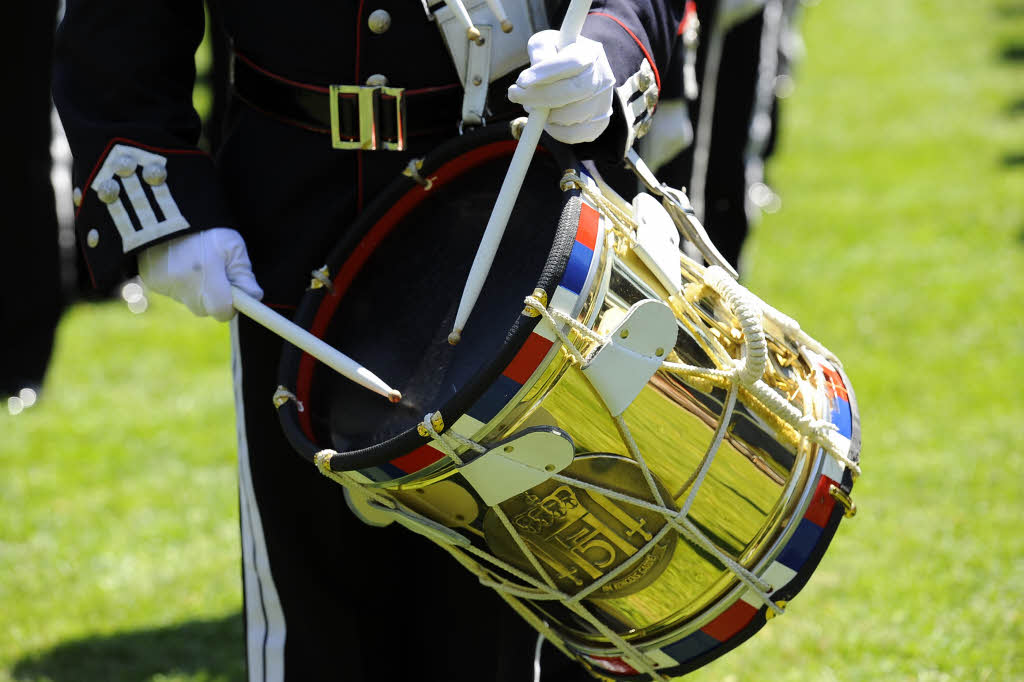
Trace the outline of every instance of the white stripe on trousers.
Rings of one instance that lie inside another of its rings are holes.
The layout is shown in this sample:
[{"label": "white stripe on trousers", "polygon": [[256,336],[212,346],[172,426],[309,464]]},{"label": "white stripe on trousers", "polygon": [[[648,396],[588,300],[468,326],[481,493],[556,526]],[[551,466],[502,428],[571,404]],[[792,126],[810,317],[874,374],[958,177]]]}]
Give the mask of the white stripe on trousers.
[{"label": "white stripe on trousers", "polygon": [[285,618],[273,580],[250,470],[242,382],[242,374],[237,315],[231,323],[232,367],[236,413],[236,423],[238,446],[240,510],[243,563],[243,583],[245,594],[246,646],[249,682],[282,682],[284,678],[284,650],[286,631]]}]

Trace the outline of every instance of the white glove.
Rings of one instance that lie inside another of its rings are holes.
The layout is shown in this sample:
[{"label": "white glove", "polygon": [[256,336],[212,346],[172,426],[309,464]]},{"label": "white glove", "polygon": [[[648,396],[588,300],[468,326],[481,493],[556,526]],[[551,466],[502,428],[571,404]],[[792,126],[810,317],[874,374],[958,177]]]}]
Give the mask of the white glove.
[{"label": "white glove", "polygon": [[231,287],[235,285],[254,298],[261,299],[264,292],[255,280],[244,240],[236,230],[229,228],[213,228],[182,236],[150,247],[138,254],[139,275],[145,285],[152,290],[183,303],[190,311],[199,316],[210,315],[220,321],[229,321],[234,315]]},{"label": "white glove", "polygon": [[508,95],[510,100],[523,106],[528,113],[537,108],[550,108],[545,130],[557,140],[571,144],[595,140],[607,127],[611,116],[615,79],[602,43],[581,36],[560,51],[557,47],[559,31],[547,30],[534,34],[527,43],[531,66],[520,74],[516,83],[509,88]]}]

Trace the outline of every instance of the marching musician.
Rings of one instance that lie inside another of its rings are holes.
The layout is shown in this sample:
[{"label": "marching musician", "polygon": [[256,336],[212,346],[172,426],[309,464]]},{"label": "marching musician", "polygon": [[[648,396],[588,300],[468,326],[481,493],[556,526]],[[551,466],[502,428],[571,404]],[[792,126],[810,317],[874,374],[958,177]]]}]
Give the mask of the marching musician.
[{"label": "marching musician", "polygon": [[[579,39],[559,51],[556,28],[566,7],[546,7],[538,0],[421,0],[268,3],[220,0],[215,9],[231,45],[230,92],[216,159],[197,148],[201,122],[192,105],[196,50],[205,34],[202,1],[69,0],[57,38],[54,96],[74,155],[76,230],[93,285],[103,289],[137,272],[150,289],[181,302],[196,314],[230,322],[236,404],[247,661],[250,680],[471,680],[520,681],[533,680],[537,634],[488,589],[469,579],[448,555],[401,528],[372,528],[351,515],[341,489],[290,452],[272,405],[282,339],[233,312],[232,285],[288,316],[328,249],[380,188],[410,162],[470,126],[500,125],[537,108],[550,108],[546,131],[556,139],[577,146],[577,155],[615,164],[650,127],[666,66],[681,39],[684,3],[665,0],[594,0]],[[588,672],[547,646],[539,656],[543,680],[588,680]]]}]

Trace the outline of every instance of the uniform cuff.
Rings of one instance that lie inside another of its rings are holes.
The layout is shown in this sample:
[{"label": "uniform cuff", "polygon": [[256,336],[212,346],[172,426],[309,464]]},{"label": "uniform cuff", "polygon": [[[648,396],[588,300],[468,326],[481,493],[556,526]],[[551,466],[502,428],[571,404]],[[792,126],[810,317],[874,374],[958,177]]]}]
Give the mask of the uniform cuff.
[{"label": "uniform cuff", "polygon": [[613,102],[613,115],[608,129],[594,144],[600,144],[602,150],[594,149],[591,157],[617,162],[623,159],[638,137],[642,137],[650,127],[651,118],[657,105],[660,91],[660,76],[650,54],[650,48],[622,21],[607,13],[595,12],[588,16],[582,34],[603,44],[616,79],[615,96]]},{"label": "uniform cuff", "polygon": [[93,286],[104,290],[135,274],[135,253],[158,242],[210,227],[233,224],[227,205],[220,193],[214,165],[209,155],[194,148],[157,148],[127,139],[119,138],[110,141],[84,182],[77,184],[74,193],[76,208],[76,233]]}]

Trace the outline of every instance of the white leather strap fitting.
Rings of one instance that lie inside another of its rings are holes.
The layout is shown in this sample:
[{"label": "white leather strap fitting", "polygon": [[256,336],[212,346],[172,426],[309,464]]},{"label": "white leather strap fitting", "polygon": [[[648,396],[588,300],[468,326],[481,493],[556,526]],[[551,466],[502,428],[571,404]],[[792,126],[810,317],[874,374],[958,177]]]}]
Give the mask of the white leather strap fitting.
[{"label": "white leather strap fitting", "polygon": [[638,71],[631,76],[620,86],[616,88],[615,93],[624,114],[627,126],[627,137],[625,149],[630,149],[636,139],[645,135],[650,128],[653,114],[658,102],[659,92],[654,71],[648,60],[644,58]]},{"label": "white leather strap fitting", "polygon": [[479,45],[472,41],[468,41],[466,75],[464,82],[464,92],[462,112],[462,120],[464,124],[477,125],[484,123],[485,109],[491,70],[491,40],[493,32],[491,26],[484,25],[477,27],[484,42]]},{"label": "white leather strap fitting", "polygon": [[529,57],[526,48],[530,36],[549,27],[543,0],[503,0],[502,6],[513,29],[506,33],[501,27],[501,20],[491,9],[487,0],[464,0],[463,4],[475,28],[479,30],[483,39],[480,45],[468,38],[463,21],[444,3],[430,2],[427,8],[429,17],[436,22],[464,88],[463,123],[473,125],[481,124],[486,113],[487,86],[492,82],[514,71],[529,66]]}]

